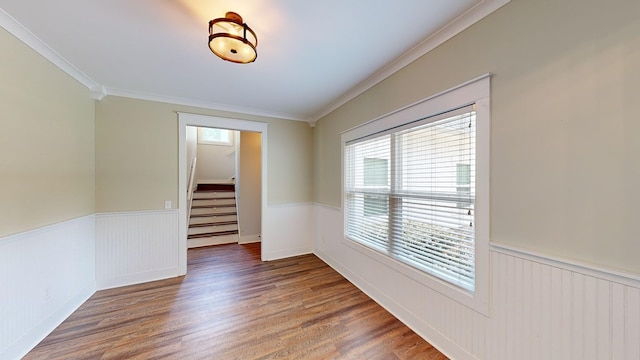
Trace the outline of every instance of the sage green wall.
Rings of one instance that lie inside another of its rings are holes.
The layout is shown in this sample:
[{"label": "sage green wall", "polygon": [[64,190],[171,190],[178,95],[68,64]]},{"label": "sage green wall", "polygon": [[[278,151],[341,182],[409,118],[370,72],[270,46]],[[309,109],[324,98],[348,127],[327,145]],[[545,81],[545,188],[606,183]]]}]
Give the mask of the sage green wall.
[{"label": "sage green wall", "polygon": [[311,201],[312,197],[312,130],[307,123],[293,121],[227,113],[178,105],[112,96],[108,96],[96,104],[96,212],[103,212],[155,210],[164,209],[164,200],[172,200],[173,208],[177,208],[178,194],[178,112],[185,112],[265,122],[269,123],[268,134],[268,203],[273,204]]},{"label": "sage green wall", "polygon": [[94,101],[90,96],[89,90],[0,27],[0,47],[2,51],[0,58],[0,236],[13,234],[94,213]]},{"label": "sage green wall", "polygon": [[286,120],[270,121],[268,132],[268,162],[267,166],[268,178],[268,203],[272,205],[292,203],[313,202],[313,129],[305,122]]},{"label": "sage green wall", "polygon": [[637,116],[640,93],[636,88],[640,78],[640,2],[633,0],[598,1],[594,0],[512,0],[510,3],[319,121],[314,131],[314,201],[331,206],[341,207],[340,132],[349,128],[486,73],[492,73],[491,188],[491,241],[527,248],[545,253],[639,274],[640,268],[637,223],[640,199],[640,123]]},{"label": "sage green wall", "polygon": [[239,156],[240,155],[237,184],[240,190],[240,194],[237,200],[238,204],[239,233],[240,237],[247,237],[256,236],[261,234],[261,206],[259,206],[261,199],[261,182],[260,178],[261,170],[261,147],[262,143],[261,134],[247,131],[240,132]]}]

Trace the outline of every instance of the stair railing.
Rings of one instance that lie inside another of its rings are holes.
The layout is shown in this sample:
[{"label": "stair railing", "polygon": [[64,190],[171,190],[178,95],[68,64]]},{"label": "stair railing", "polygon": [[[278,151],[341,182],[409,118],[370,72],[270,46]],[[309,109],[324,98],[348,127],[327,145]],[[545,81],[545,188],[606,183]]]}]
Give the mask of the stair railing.
[{"label": "stair railing", "polygon": [[192,161],[189,176],[187,194],[187,226],[189,225],[189,221],[190,217],[194,189],[195,173],[196,169],[197,157],[194,157]]}]

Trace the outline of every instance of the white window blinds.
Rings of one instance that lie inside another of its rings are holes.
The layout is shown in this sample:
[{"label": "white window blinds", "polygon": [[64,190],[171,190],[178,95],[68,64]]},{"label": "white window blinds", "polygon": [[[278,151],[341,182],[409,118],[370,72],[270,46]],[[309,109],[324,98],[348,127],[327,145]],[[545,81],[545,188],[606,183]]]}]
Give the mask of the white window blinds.
[{"label": "white window blinds", "polygon": [[447,113],[421,120],[360,139],[345,143],[345,233],[346,237],[473,293],[475,289],[474,248],[475,163],[476,135],[475,112],[471,105]]}]

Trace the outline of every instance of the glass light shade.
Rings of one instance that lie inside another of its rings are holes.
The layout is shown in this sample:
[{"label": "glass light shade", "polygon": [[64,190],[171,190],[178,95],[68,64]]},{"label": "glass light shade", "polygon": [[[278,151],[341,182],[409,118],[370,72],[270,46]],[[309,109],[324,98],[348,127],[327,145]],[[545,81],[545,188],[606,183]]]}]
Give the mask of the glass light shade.
[{"label": "glass light shade", "polygon": [[257,38],[255,34],[246,24],[242,22],[242,18],[237,14],[232,12],[228,12],[225,18],[214,19],[209,22],[209,46],[212,52],[221,58],[225,60],[237,63],[249,63],[255,61],[257,54],[256,50],[257,44]]}]

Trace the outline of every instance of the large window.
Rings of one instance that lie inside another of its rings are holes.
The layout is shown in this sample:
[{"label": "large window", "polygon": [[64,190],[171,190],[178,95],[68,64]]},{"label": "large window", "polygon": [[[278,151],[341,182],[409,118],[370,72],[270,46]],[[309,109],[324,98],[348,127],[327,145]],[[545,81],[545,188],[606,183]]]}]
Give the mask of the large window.
[{"label": "large window", "polygon": [[347,210],[346,237],[362,243],[471,292],[475,290],[474,273],[474,239],[473,220],[475,187],[475,113],[470,106],[453,112],[417,122],[404,129],[349,142],[345,149],[345,205]]},{"label": "large window", "polygon": [[[455,102],[451,95],[444,102],[439,96],[435,105],[423,104],[395,113],[388,117],[343,134],[345,238],[383,256],[423,273],[456,292],[466,294],[469,300],[476,298],[476,293],[481,293],[480,307],[487,312],[488,282],[488,99],[461,86],[463,95],[460,105],[451,107]],[[418,116],[420,109],[434,112]],[[477,110],[478,100],[482,104],[481,117]],[[477,185],[481,188],[479,208]],[[480,86],[480,90],[488,90],[488,86]],[[453,95],[460,95],[460,90],[456,89]],[[484,122],[478,133],[479,121]]]}]

